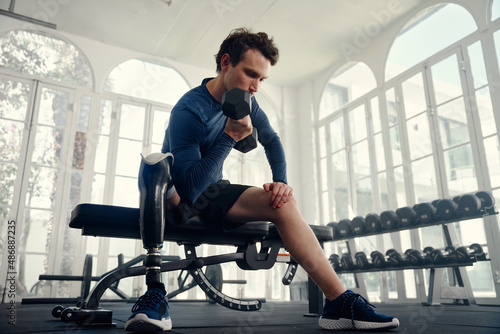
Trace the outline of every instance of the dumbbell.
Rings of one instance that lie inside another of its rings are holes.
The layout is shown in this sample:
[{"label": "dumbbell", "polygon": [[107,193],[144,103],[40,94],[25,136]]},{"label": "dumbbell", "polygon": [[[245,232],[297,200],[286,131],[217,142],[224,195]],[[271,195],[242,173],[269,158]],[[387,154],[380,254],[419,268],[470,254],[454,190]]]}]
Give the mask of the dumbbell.
[{"label": "dumbbell", "polygon": [[396,213],[395,212],[391,210],[386,210],[388,211],[383,211],[380,215],[380,219],[382,228],[386,230],[392,230],[398,227],[399,223],[398,217]]},{"label": "dumbbell", "polygon": [[476,216],[480,214],[481,206],[482,205],[481,201],[476,195],[472,194],[466,194],[459,197],[458,202],[458,211],[460,216],[467,217]]},{"label": "dumbbell", "polygon": [[365,216],[365,228],[367,232],[377,232],[381,230],[382,228],[380,217],[378,214],[374,213],[370,213]]},{"label": "dumbbell", "polygon": [[424,224],[429,224],[435,221],[436,209],[432,204],[433,203],[425,202],[423,203],[415,204],[414,209],[416,213],[416,217],[417,223]]},{"label": "dumbbell", "polygon": [[428,264],[431,262],[430,255],[430,253],[434,250],[433,247],[428,247],[424,248],[423,253],[418,250],[412,249],[408,249],[405,253],[407,257],[407,259],[412,265],[417,266]]},{"label": "dumbbell", "polygon": [[411,207],[410,206],[406,206],[397,209],[396,212],[400,225],[404,226],[405,227],[414,225],[416,222],[416,214],[415,210]]},{"label": "dumbbell", "polygon": [[340,258],[338,254],[331,254],[329,258],[329,261],[333,268],[336,272],[341,270]]},{"label": "dumbbell", "polygon": [[370,256],[371,256],[373,266],[374,266],[378,268],[383,268],[388,265],[396,266],[400,266],[404,265],[404,261],[400,253],[398,252],[394,249],[390,249],[388,250],[387,250],[385,255],[378,251],[373,251]]},{"label": "dumbbell", "polygon": [[451,246],[447,246],[444,251],[442,251],[438,249],[434,249],[430,254],[430,258],[433,264],[444,264],[448,263],[455,262],[457,261],[455,249],[455,247]]},{"label": "dumbbell", "polygon": [[471,262],[475,260],[485,260],[486,258],[485,254],[480,244],[474,243],[469,246],[469,249],[463,246],[462,247],[458,247],[455,252],[456,254],[456,258],[458,262]]},{"label": "dumbbell", "polygon": [[346,253],[342,254],[340,261],[342,269],[345,271],[351,271],[355,269],[355,266],[351,256],[349,253]]},{"label": "dumbbell", "polygon": [[365,222],[365,218],[361,216],[357,216],[352,219],[350,224],[352,233],[355,235],[361,235],[365,233],[366,231]]},{"label": "dumbbell", "polygon": [[454,201],[451,199],[442,199],[437,202],[436,207],[436,216],[440,218],[437,219],[444,220],[448,220],[452,219],[457,215],[458,211],[458,204]]},{"label": "dumbbell", "polygon": [[[246,116],[251,114],[251,97],[250,92],[237,88],[233,88],[222,95],[222,106],[223,114],[231,119],[238,120]],[[251,135],[248,136],[237,142],[234,148],[242,153],[246,153],[257,147],[257,137],[258,137],[256,128],[254,127]]]},{"label": "dumbbell", "polygon": [[331,228],[332,228],[333,232],[333,237],[334,239],[338,239],[340,238],[338,234],[338,223],[336,222],[331,222],[326,225]]},{"label": "dumbbell", "polygon": [[481,202],[481,209],[486,211],[487,209],[491,209],[494,207],[495,203],[495,199],[491,193],[487,191],[480,191],[475,194],[480,200]]},{"label": "dumbbell", "polygon": [[340,238],[345,238],[349,237],[352,233],[351,228],[351,221],[348,219],[343,219],[339,221],[337,227],[337,231]]},{"label": "dumbbell", "polygon": [[355,261],[357,268],[362,269],[369,269],[375,266],[372,261],[372,260],[368,258],[366,254],[363,252],[357,252],[355,255]]}]

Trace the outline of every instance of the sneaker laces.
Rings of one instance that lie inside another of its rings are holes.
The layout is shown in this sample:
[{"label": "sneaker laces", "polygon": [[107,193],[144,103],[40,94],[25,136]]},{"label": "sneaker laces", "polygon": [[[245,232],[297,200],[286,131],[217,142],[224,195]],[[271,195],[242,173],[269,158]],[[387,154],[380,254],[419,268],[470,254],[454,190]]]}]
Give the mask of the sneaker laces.
[{"label": "sneaker laces", "polygon": [[132,312],[137,312],[135,311],[150,309],[155,309],[156,304],[166,303],[168,308],[168,302],[166,301],[164,296],[160,292],[155,290],[150,290],[152,291],[147,291],[144,295],[139,298],[132,308]]},{"label": "sneaker laces", "polygon": [[350,301],[351,321],[353,328],[356,329],[354,321],[354,306],[356,303],[360,305],[362,310],[368,310],[373,311],[373,308],[376,308],[376,306],[372,304],[366,299],[364,297],[357,293],[351,292],[353,293],[348,293],[345,297],[342,306],[342,312],[344,309],[344,307],[348,301]]}]

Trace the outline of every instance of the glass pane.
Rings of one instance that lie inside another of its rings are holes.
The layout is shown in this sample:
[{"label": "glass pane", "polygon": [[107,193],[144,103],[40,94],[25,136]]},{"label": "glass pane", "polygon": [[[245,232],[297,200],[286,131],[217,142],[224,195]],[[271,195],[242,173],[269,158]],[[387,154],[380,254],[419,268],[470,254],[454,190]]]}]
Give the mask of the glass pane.
[{"label": "glass pane", "polygon": [[74,145],[73,158],[72,167],[76,169],[83,170],[84,166],[85,159],[85,155],[87,139],[87,135],[86,133],[77,131],[75,134],[75,140]]},{"label": "glass pane", "polygon": [[20,158],[22,140],[24,127],[24,123],[13,121],[0,119],[0,161],[10,161],[17,162]]},{"label": "glass pane", "polygon": [[377,97],[376,97],[371,100],[371,109],[372,117],[373,133],[377,133],[381,131],[381,123],[379,106],[379,102]]},{"label": "glass pane", "polygon": [[327,163],[326,159],[322,159],[320,160],[321,178],[321,191],[325,191],[328,190],[328,176],[329,174],[327,170]]},{"label": "glass pane", "polygon": [[370,158],[369,154],[368,143],[366,139],[365,140],[356,144],[352,146],[352,154],[354,178],[355,180],[358,179],[363,178],[370,175]]},{"label": "glass pane", "polygon": [[59,164],[61,155],[61,148],[63,144],[64,130],[60,130],[55,128],[44,126],[38,126],[36,133],[35,142],[32,160],[35,164],[41,165],[55,167]]},{"label": "glass pane", "polygon": [[75,84],[88,87],[92,87],[93,79],[92,71],[85,57],[72,45],[60,39],[51,36],[47,33],[38,33],[20,30],[15,30],[7,33],[0,38],[0,68],[4,68],[53,80]]},{"label": "glass pane", "polygon": [[141,160],[140,155],[142,152],[142,142],[125,139],[120,139],[118,143],[116,163],[116,174],[124,176],[137,177],[139,172],[140,162]]},{"label": "glass pane", "polygon": [[457,57],[455,54],[439,62],[431,67],[435,96],[437,105],[459,96],[462,95],[462,89],[460,77],[460,70],[457,61]]},{"label": "glass pane", "polygon": [[349,210],[349,204],[348,197],[347,184],[346,186],[335,188],[334,192],[335,204],[333,208],[332,208],[334,216],[336,221],[338,221],[345,218],[349,218],[350,217]]},{"label": "glass pane", "polygon": [[7,118],[15,120],[24,121],[26,117],[26,113],[30,94],[30,87],[26,84],[1,78],[0,79],[0,102],[0,118]]},{"label": "glass pane", "polygon": [[102,135],[98,137],[96,150],[96,155],[94,165],[94,170],[95,172],[104,173],[106,172],[106,166],[108,157],[108,153],[109,137],[104,135]]},{"label": "glass pane", "polygon": [[122,104],[121,109],[120,127],[119,134],[120,138],[126,138],[139,140],[143,140],[144,125],[145,113],[145,108],[141,106],[138,106],[126,104]]},{"label": "glass pane", "polygon": [[441,141],[444,149],[465,143],[470,141],[465,108],[463,98],[459,98],[444,105],[440,106],[437,110],[440,133]]},{"label": "glass pane", "polygon": [[[17,174],[17,164],[11,163],[0,163],[0,203],[8,205],[12,204],[13,199],[14,187],[15,182]],[[2,219],[2,223],[4,222]]]},{"label": "glass pane", "polygon": [[39,252],[43,253],[48,251],[48,245],[50,245],[50,232],[53,227],[53,214],[51,211],[30,209],[25,211],[23,231],[23,235],[19,240],[26,240],[23,247],[26,252]]},{"label": "glass pane", "polygon": [[106,100],[102,100],[101,107],[99,126],[99,133],[109,135],[110,133],[111,122],[112,108],[112,101]]},{"label": "glass pane", "polygon": [[393,164],[393,166],[396,166],[402,164],[402,156],[400,140],[399,133],[399,128],[396,126],[390,129],[390,136],[392,152]]},{"label": "glass pane", "polygon": [[[109,254],[112,255],[123,253],[124,256],[129,257],[134,257],[136,254],[135,250],[136,246],[136,241],[134,240],[127,240],[114,238],[110,238],[109,243]],[[114,267],[115,269],[117,264],[115,262]],[[112,267],[109,269],[113,269],[113,267]],[[116,261],[116,258],[114,258],[115,260]]]},{"label": "glass pane", "polygon": [[95,174],[93,179],[91,197],[91,202],[94,203],[100,204],[104,203],[104,198],[105,180],[105,176],[101,174]]},{"label": "glass pane", "polygon": [[83,173],[80,171],[73,171],[71,175],[71,185],[69,198],[68,205],[68,211],[71,211],[74,207],[80,203],[81,203],[81,189],[82,185]]},{"label": "glass pane", "polygon": [[485,151],[490,179],[493,187],[497,187],[500,186],[500,147],[498,139],[498,136],[493,136],[484,140]]},{"label": "glass pane", "polygon": [[389,125],[390,126],[397,124],[398,120],[397,111],[397,104],[396,99],[395,92],[394,88],[392,88],[386,92],[386,97],[387,113],[388,117]]},{"label": "glass pane", "polygon": [[38,123],[41,124],[59,127],[65,127],[68,110],[69,98],[69,93],[60,91],[50,90],[52,89],[43,88],[41,96],[40,106],[39,110]]},{"label": "glass pane", "polygon": [[45,208],[54,208],[56,199],[55,197],[58,174],[58,169],[32,166],[29,180],[28,191],[26,197],[26,206],[30,207]]},{"label": "glass pane", "polygon": [[[330,203],[329,200],[328,192],[325,192],[321,194],[322,204],[322,208],[323,220],[324,218],[326,223],[327,223],[331,220],[330,217],[330,208],[334,208],[335,206]],[[335,217],[333,213],[332,217]]]},{"label": "glass pane", "polygon": [[162,144],[164,140],[165,135],[165,131],[168,125],[169,120],[170,116],[170,112],[168,112],[161,110],[154,110],[153,130],[152,141],[154,143]]},{"label": "glass pane", "polygon": [[105,83],[105,90],[125,95],[172,105],[176,103],[181,96],[189,90],[188,84],[178,72],[171,68],[163,65],[137,59],[132,59],[124,62],[115,67],[110,73]]},{"label": "glass pane", "polygon": [[449,190],[451,196],[473,191],[478,189],[472,153],[470,143],[444,152],[445,164]]},{"label": "glass pane", "polygon": [[319,144],[320,158],[322,158],[326,157],[326,139],[327,141],[326,135],[326,131],[325,126],[323,126],[319,128]]},{"label": "glass pane", "polygon": [[373,203],[371,179],[370,177],[360,180],[355,183],[356,197],[356,210],[355,208],[356,215],[365,215],[368,213],[373,211]]},{"label": "glass pane", "polygon": [[386,172],[383,172],[378,174],[378,179],[380,195],[380,211],[388,210],[389,208],[388,190],[387,183],[387,176]]},{"label": "glass pane", "polygon": [[367,137],[365,108],[363,104],[355,109],[349,111],[349,123],[351,143],[355,143]]},{"label": "glass pane", "polygon": [[452,4],[438,4],[433,7],[429,7],[421,11],[411,19],[401,31],[397,38],[394,42],[389,53],[386,68],[386,80],[394,77],[422,61],[473,32],[477,29],[475,22],[469,11],[460,5]]},{"label": "glass pane", "polygon": [[138,208],[139,206],[139,197],[138,182],[136,178],[120,177],[115,177],[114,192],[113,201],[113,205],[124,206]]},{"label": "glass pane", "polygon": [[498,0],[493,0],[492,7],[492,15],[491,20],[493,21],[500,17],[500,1]]},{"label": "glass pane", "polygon": [[432,153],[432,146],[431,137],[428,120],[427,113],[424,113],[411,119],[407,123],[407,128],[411,160],[414,160]]},{"label": "glass pane", "polygon": [[244,168],[243,173],[245,177],[244,184],[260,187],[266,182],[273,178],[269,173],[269,178],[268,176],[269,166],[266,160],[256,161],[246,160],[244,163]]},{"label": "glass pane", "polygon": [[341,149],[345,148],[345,135],[344,128],[343,117],[339,117],[330,123],[330,136],[331,140],[332,152],[335,152]]},{"label": "glass pane", "polygon": [[483,137],[488,136],[497,132],[497,130],[491,100],[489,87],[485,87],[476,91],[476,98],[479,118],[480,118],[482,133]]},{"label": "glass pane", "polygon": [[467,48],[470,60],[470,66],[471,66],[474,85],[475,88],[477,88],[488,84],[485,64],[481,47],[481,43],[482,42],[478,41]]},{"label": "glass pane", "polygon": [[323,93],[320,106],[320,114],[319,118],[321,119],[334,112],[351,101],[353,101],[377,87],[376,86],[376,80],[371,70],[366,64],[359,62],[352,62],[345,65],[333,74]]},{"label": "glass pane", "polygon": [[438,198],[437,180],[436,179],[434,165],[434,160],[433,156],[429,156],[419,160],[417,160],[412,163],[412,167],[414,187],[415,193],[416,203],[426,202],[430,202],[437,198]]},{"label": "glass pane", "polygon": [[377,171],[382,171],[386,169],[385,156],[385,146],[384,148],[382,133],[379,133],[374,136],[375,156],[375,157],[377,164]]},{"label": "glass pane", "polygon": [[425,96],[422,73],[420,72],[408,79],[402,83],[403,98],[404,100],[405,114],[407,119],[412,117],[417,114],[426,110],[427,108],[427,104]]},{"label": "glass pane", "polygon": [[406,205],[407,202],[405,190],[405,178],[403,168],[402,166],[401,166],[394,169],[394,173],[396,188],[396,195],[398,206],[398,207]]},{"label": "glass pane", "polygon": [[334,185],[337,186],[339,185],[348,183],[347,163],[345,150],[342,150],[332,155],[333,173],[333,177]]},{"label": "glass pane", "polygon": [[90,115],[91,101],[91,97],[89,96],[82,96],[81,95],[80,100],[77,123],[77,130],[83,132],[87,132],[88,124]]}]

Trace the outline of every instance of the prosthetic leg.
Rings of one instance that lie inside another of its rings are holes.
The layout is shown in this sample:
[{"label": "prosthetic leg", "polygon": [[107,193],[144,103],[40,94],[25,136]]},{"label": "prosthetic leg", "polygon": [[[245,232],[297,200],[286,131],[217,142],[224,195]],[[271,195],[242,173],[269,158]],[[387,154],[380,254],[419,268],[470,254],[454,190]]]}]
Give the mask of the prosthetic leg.
[{"label": "prosthetic leg", "polygon": [[146,270],[146,282],[148,289],[156,287],[164,291],[164,287],[161,281],[161,270],[162,258],[160,252],[163,244],[165,221],[165,205],[164,201],[167,188],[171,181],[170,166],[167,157],[174,157],[169,153],[154,153],[142,158],[139,174],[140,206],[140,229],[143,246],[147,251],[145,262]]}]

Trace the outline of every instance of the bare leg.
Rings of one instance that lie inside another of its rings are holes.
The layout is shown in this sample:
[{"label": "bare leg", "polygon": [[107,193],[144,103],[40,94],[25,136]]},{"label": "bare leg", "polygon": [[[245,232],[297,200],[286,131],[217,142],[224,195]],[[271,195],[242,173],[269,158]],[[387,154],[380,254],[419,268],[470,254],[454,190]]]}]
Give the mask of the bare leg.
[{"label": "bare leg", "polygon": [[253,187],[246,190],[236,202],[226,216],[226,220],[237,223],[243,223],[252,221],[267,220],[275,224],[287,249],[295,260],[301,265],[320,288],[328,299],[333,300],[347,290],[336,274],[332,267],[329,263],[321,247],[314,234],[300,213],[294,197],[280,208],[272,208],[269,204],[271,193],[257,187]]}]

